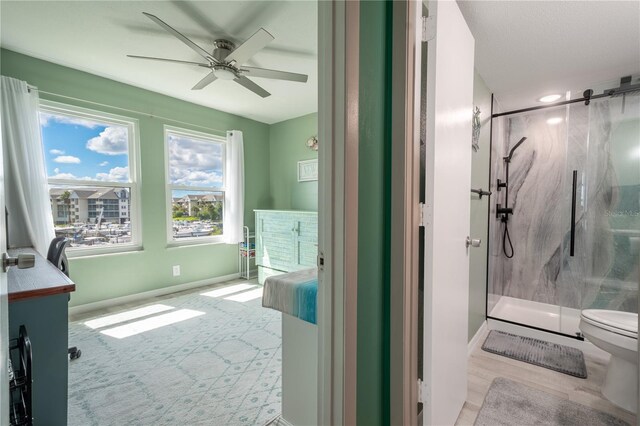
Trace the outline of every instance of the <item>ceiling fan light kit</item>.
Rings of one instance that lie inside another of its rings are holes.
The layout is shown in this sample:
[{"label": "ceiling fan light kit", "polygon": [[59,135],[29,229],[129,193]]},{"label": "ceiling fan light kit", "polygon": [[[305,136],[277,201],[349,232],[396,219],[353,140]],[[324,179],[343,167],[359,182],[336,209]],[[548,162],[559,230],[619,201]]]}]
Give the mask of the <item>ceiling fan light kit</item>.
[{"label": "ceiling fan light kit", "polygon": [[283,71],[241,66],[275,38],[265,30],[261,28],[247,40],[238,47],[231,41],[224,39],[214,40],[214,50],[210,53],[154,15],[144,12],[142,13],[165,30],[180,40],[206,60],[206,63],[179,60],[135,55],[126,55],[132,58],[179,63],[194,65],[210,69],[209,73],[192,88],[192,90],[200,90],[218,79],[228,81],[232,80],[261,97],[267,97],[271,94],[246,76],[306,83],[308,79],[307,75]]}]

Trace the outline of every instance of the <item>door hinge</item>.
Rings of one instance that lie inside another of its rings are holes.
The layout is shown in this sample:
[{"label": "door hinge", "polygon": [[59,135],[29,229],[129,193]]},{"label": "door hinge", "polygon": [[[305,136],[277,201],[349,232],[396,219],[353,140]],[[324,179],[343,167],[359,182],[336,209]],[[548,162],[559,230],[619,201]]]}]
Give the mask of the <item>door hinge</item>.
[{"label": "door hinge", "polygon": [[418,402],[421,403],[426,404],[428,399],[428,389],[427,389],[425,384],[422,379],[418,379]]},{"label": "door hinge", "polygon": [[424,17],[423,15],[422,20],[422,42],[427,42],[434,39],[436,35],[436,25],[434,16]]},{"label": "door hinge", "polygon": [[425,204],[423,203],[419,203],[419,227],[423,227],[425,226],[424,222],[425,210]]}]

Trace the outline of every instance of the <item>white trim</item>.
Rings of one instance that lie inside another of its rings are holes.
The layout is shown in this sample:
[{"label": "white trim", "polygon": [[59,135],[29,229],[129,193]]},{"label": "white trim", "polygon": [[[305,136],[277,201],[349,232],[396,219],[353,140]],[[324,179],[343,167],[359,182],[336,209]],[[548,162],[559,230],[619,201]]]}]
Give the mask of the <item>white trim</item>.
[{"label": "white trim", "polygon": [[[223,216],[225,209],[226,189],[225,185],[226,175],[226,168],[227,141],[224,137],[210,133],[207,133],[169,125],[163,125],[163,144],[165,168],[165,174],[164,178],[165,182],[166,236],[167,247],[187,246],[192,245],[221,243],[223,238],[224,228],[223,229],[223,234],[209,237],[195,237],[174,239],[172,226],[173,222],[172,209],[172,190],[187,191],[212,192],[221,192],[223,195]],[[195,187],[180,185],[175,185],[170,182],[168,139],[169,134],[175,134],[189,138],[207,141],[222,145],[222,185],[219,187]]]},{"label": "white trim", "polygon": [[127,127],[128,131],[128,160],[129,182],[116,182],[106,181],[55,179],[48,178],[48,185],[51,185],[128,188],[130,200],[129,218],[131,225],[132,242],[126,244],[97,247],[68,247],[67,252],[69,258],[140,250],[143,244],[142,237],[141,194],[140,141],[140,128],[138,119],[61,103],[40,99],[38,111],[54,114],[70,115],[95,121],[99,124],[112,124]]},{"label": "white trim", "polygon": [[487,321],[485,319],[481,325],[470,341],[468,343],[468,356],[470,356],[475,349],[479,343],[483,341],[483,338],[488,331]]},{"label": "white trim", "polygon": [[390,424],[417,424],[418,390],[416,383],[418,379],[418,286],[419,247],[420,157],[420,92],[421,80],[420,57],[421,49],[419,20],[421,15],[420,2],[393,1],[392,61],[395,65],[391,84],[392,88],[391,103],[393,112],[391,125],[392,129],[391,168],[391,232],[390,279],[391,285],[389,302],[390,312]]},{"label": "white trim", "polygon": [[359,44],[360,1],[332,2],[319,1],[318,5],[319,105],[318,111],[319,165],[318,191],[319,195],[319,255],[324,257],[324,266],[319,267],[318,316],[319,347],[318,356],[318,425],[356,424],[357,316],[357,278],[358,152]]},{"label": "white trim", "polygon": [[158,289],[109,299],[75,306],[69,308],[69,315],[75,315],[115,306],[138,301],[154,297],[162,296],[182,291],[233,280],[239,278],[239,274],[235,273],[218,277],[196,281],[175,285],[171,285]]}]

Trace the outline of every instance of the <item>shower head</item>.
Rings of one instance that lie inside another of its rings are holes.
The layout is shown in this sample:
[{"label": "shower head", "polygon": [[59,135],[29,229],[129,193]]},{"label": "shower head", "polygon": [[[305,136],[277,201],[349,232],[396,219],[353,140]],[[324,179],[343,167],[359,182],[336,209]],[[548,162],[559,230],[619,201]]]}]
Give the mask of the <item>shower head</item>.
[{"label": "shower head", "polygon": [[517,142],[515,146],[511,149],[508,156],[503,158],[505,162],[510,162],[515,150],[528,138],[524,137]]}]

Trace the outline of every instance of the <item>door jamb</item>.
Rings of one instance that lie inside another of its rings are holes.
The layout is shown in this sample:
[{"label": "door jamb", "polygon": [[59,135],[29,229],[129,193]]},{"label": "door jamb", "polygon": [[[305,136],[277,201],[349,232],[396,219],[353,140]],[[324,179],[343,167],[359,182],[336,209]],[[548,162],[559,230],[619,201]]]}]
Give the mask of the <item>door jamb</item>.
[{"label": "door jamb", "polygon": [[318,320],[319,342],[318,373],[318,425],[356,425],[357,318],[358,166],[359,56],[359,24],[360,18],[359,1],[319,1],[318,5],[319,99],[318,127],[319,135],[319,253]]},{"label": "door jamb", "polygon": [[393,42],[392,109],[391,242],[390,317],[390,412],[391,424],[417,424],[418,410],[418,273],[419,211],[420,135],[420,81],[421,27],[418,23],[421,15],[421,2],[409,1],[395,1],[393,5]]}]

